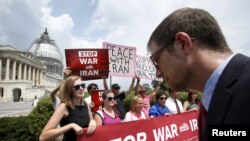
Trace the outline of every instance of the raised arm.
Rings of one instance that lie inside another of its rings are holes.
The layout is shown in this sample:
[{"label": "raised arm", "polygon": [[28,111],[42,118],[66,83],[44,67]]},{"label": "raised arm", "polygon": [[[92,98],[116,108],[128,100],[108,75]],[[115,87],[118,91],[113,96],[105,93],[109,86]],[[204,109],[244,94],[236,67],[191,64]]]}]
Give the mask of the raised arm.
[{"label": "raised arm", "polygon": [[162,82],[159,82],[157,86],[150,94],[152,97],[156,95],[157,92],[159,92]]},{"label": "raised arm", "polygon": [[133,92],[135,79],[133,76],[129,89],[125,92],[125,96],[129,95],[132,90]]},{"label": "raised arm", "polygon": [[60,86],[60,85],[56,87],[50,94],[50,96],[52,100],[52,102],[55,102],[56,100],[56,95],[59,90]]},{"label": "raised arm", "polygon": [[64,81],[72,72],[70,69],[70,67],[66,67],[64,70]]},{"label": "raised arm", "polygon": [[138,88],[140,84],[140,77],[137,77],[137,82],[135,88],[135,95],[139,94],[136,92],[138,92]]},{"label": "raised arm", "polygon": [[107,79],[106,78],[104,79],[103,80],[104,89],[107,91],[109,90],[107,83]]}]

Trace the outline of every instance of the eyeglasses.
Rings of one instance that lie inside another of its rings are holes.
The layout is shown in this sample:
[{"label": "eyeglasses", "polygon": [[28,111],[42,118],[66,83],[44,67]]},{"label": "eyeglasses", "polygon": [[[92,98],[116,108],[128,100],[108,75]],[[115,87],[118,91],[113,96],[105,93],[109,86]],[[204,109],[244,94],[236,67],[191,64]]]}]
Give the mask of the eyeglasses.
[{"label": "eyeglasses", "polygon": [[158,99],[162,100],[166,100],[168,98],[164,97],[161,97]]},{"label": "eyeglasses", "polygon": [[115,98],[113,97],[107,97],[108,102],[109,101],[113,101],[111,100],[115,101]]},{"label": "eyeglasses", "polygon": [[[160,55],[163,51],[163,50],[167,48],[166,46],[164,47],[163,47],[159,49],[153,54],[150,56],[150,58],[152,62],[156,69],[159,69],[159,61],[158,63],[160,56]],[[196,39],[195,38],[190,37],[190,38],[192,42]]]},{"label": "eyeglasses", "polygon": [[84,90],[85,86],[85,83],[81,83],[83,84],[76,85],[73,87],[75,90],[79,90],[81,86]]},{"label": "eyeglasses", "polygon": [[156,69],[159,69],[159,65],[158,61],[161,53],[162,53],[165,48],[166,47],[163,47],[161,48],[155,52],[155,53],[150,56],[150,58],[152,62]]}]

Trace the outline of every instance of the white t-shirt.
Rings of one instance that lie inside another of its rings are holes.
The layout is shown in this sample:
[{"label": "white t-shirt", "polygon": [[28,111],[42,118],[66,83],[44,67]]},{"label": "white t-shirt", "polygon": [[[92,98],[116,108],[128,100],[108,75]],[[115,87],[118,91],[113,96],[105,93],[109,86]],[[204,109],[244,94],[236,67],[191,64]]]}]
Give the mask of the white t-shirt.
[{"label": "white t-shirt", "polygon": [[144,119],[146,119],[146,117],[143,111],[141,111],[141,116],[139,117],[131,112],[130,110],[129,112],[127,112],[123,121],[126,122],[139,120]]},{"label": "white t-shirt", "polygon": [[[165,104],[170,111],[171,114],[176,114],[177,112],[177,110],[175,102],[173,98],[172,97],[168,97]],[[183,112],[183,107],[181,102],[177,99],[176,99],[178,106],[180,110],[180,112]]]},{"label": "white t-shirt", "polygon": [[91,101],[91,96],[89,96],[85,98],[86,103],[89,105],[90,105]]},{"label": "white t-shirt", "polygon": [[38,99],[34,99],[33,102],[33,103],[34,108],[37,104],[39,100]]},{"label": "white t-shirt", "polygon": [[58,107],[61,102],[60,98],[56,96],[55,97],[55,101],[52,103],[54,110]]}]

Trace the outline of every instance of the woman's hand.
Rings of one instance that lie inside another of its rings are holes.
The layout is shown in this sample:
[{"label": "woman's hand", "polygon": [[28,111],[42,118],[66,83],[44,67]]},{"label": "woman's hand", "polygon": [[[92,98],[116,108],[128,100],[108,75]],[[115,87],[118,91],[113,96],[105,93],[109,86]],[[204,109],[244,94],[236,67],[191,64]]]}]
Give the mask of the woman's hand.
[{"label": "woman's hand", "polygon": [[92,134],[95,130],[97,126],[97,125],[95,120],[91,120],[88,127],[87,131],[87,135],[88,135]]},{"label": "woman's hand", "polygon": [[71,125],[76,134],[79,135],[83,133],[83,128],[78,125],[74,123],[71,123]]}]

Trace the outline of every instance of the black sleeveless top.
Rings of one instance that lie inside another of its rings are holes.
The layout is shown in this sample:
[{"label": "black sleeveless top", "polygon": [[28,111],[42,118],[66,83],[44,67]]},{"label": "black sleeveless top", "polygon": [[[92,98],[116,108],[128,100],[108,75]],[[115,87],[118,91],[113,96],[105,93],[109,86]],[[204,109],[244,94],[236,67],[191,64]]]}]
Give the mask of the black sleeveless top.
[{"label": "black sleeveless top", "polygon": [[[83,128],[88,127],[90,120],[88,112],[88,109],[87,104],[85,104],[83,105],[74,106],[76,107],[74,109],[68,108],[68,116],[63,118],[62,119],[60,122],[60,126],[62,127],[66,125],[71,123],[75,123],[82,127]],[[76,141],[76,135],[74,130],[72,129],[64,133],[63,141]]]}]

